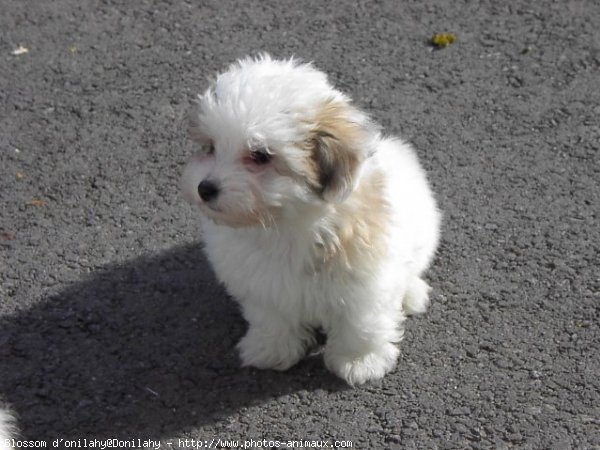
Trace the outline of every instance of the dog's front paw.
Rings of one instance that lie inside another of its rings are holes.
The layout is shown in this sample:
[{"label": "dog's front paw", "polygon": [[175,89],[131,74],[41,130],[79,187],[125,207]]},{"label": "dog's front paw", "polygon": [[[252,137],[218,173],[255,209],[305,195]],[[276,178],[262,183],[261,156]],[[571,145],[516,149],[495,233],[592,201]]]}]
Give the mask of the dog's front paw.
[{"label": "dog's front paw", "polygon": [[370,380],[374,380],[382,378],[395,367],[399,352],[395,345],[391,343],[386,343],[374,351],[359,355],[351,355],[339,354],[325,350],[325,363],[329,370],[346,381],[349,385],[357,385],[362,384]]},{"label": "dog's front paw", "polygon": [[429,304],[429,294],[430,288],[428,284],[419,277],[414,277],[409,283],[403,302],[403,310],[408,315],[412,315],[421,314],[425,312]]},{"label": "dog's front paw", "polygon": [[306,350],[305,343],[300,338],[290,334],[284,334],[276,336],[267,336],[258,329],[251,327],[247,333],[240,341],[237,345],[239,351],[243,366],[251,366],[262,369],[286,370],[298,362],[304,355]]}]

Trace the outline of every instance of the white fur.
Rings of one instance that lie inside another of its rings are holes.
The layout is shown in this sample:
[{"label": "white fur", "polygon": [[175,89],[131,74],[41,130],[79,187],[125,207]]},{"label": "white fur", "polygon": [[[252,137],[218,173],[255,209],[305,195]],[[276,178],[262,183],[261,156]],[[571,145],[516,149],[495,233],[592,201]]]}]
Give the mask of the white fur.
[{"label": "white fur", "polygon": [[[299,361],[314,342],[313,331],[320,327],[327,335],[324,356],[326,367],[352,385],[382,377],[394,368],[399,352],[396,345],[402,338],[402,324],[405,314],[425,312],[428,302],[428,286],[421,278],[432,258],[438,243],[439,215],[424,173],[412,149],[400,140],[382,137],[366,115],[351,106],[349,99],[331,86],[325,75],[310,65],[291,61],[276,61],[265,55],[259,58],[242,60],[218,77],[214,85],[201,96],[192,118],[192,137],[206,148],[188,163],[181,181],[184,197],[203,212],[202,227],[206,253],[218,277],[241,306],[250,329],[238,345],[243,364],[265,369],[285,370]],[[367,137],[357,145],[361,164],[352,182],[340,195],[321,195],[310,189],[302,179],[273,169],[271,163],[258,167],[242,162],[249,149],[265,149],[276,158],[284,159],[289,167],[307,167],[307,154],[300,145],[312,128],[311,119],[320,106],[332,100],[348,106],[348,121],[363,130]],[[340,246],[339,232],[344,225],[339,212],[340,205],[352,205],[354,191],[375,172],[383,174],[385,200],[390,211],[385,237],[386,251],[373,261],[366,257],[349,263],[340,259],[321,264],[315,256],[315,249]],[[200,198],[197,187],[202,180],[214,180],[221,188],[217,199],[207,203]],[[212,141],[215,149],[214,155],[205,152]]]},{"label": "white fur", "polygon": [[15,421],[14,418],[7,409],[2,409],[0,404],[0,450],[9,450],[13,448],[11,444],[12,440],[16,431]]}]

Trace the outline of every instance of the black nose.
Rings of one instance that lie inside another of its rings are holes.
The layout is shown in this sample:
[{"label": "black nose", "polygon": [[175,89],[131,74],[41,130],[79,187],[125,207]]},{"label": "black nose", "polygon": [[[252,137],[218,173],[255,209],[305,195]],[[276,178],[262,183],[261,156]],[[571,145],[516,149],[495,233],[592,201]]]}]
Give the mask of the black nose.
[{"label": "black nose", "polygon": [[219,189],[215,182],[207,180],[203,180],[198,186],[198,191],[199,195],[203,201],[208,202],[212,200],[218,196]]}]

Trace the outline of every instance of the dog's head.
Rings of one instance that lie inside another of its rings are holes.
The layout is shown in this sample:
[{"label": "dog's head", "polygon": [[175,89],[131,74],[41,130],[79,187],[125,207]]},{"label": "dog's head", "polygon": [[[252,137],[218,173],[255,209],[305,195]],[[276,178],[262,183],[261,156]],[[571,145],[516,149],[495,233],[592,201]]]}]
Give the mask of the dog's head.
[{"label": "dog's head", "polygon": [[182,181],[184,196],[191,203],[199,206],[204,213],[216,222],[231,226],[269,226],[285,218],[294,219],[314,208],[321,208],[332,202],[342,202],[354,189],[359,179],[361,166],[371,152],[378,130],[368,117],[350,104],[349,99],[331,86],[325,75],[309,64],[301,64],[294,60],[278,61],[264,55],[258,58],[239,61],[218,77],[211,87],[199,98],[190,118],[190,136],[202,149],[192,158],[185,169]]}]

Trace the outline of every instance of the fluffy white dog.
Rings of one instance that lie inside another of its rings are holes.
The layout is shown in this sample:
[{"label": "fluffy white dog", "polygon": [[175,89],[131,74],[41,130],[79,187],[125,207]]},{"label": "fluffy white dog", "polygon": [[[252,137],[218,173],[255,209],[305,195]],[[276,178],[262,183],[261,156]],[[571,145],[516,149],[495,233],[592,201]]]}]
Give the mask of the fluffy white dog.
[{"label": "fluffy white dog", "polygon": [[324,358],[327,368],[353,385],[382,377],[394,368],[399,354],[396,344],[403,338],[402,323],[406,314],[424,312],[428,304],[429,285],[421,278],[432,258],[438,242],[440,217],[424,172],[410,146],[395,138],[384,137],[375,123],[329,83],[325,74],[311,66],[294,60],[278,61],[264,55],[239,61],[222,74],[200,98],[192,116],[191,136],[203,149],[186,165],[181,184],[185,198],[202,211],[205,251],[219,279],[240,304],[250,328],[238,345],[243,365],[284,370],[298,362],[315,342],[314,329],[322,329],[327,335]]}]

